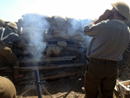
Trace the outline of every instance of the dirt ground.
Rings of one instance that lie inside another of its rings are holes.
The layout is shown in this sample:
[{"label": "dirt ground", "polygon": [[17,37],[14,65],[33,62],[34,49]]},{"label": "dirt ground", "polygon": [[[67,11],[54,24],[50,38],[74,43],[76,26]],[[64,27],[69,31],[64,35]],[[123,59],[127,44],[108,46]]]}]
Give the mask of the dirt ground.
[{"label": "dirt ground", "polygon": [[[76,74],[78,75],[74,75],[62,78],[55,79],[51,80],[45,80],[40,82],[42,82],[41,87],[42,94],[42,98],[63,98],[64,96],[62,95],[66,95],[69,91],[71,88],[71,92],[64,98],[84,98],[85,94],[85,93],[82,89],[83,85],[84,87],[84,82],[83,80],[85,79],[80,79],[81,75],[82,74]],[[32,85],[34,84],[30,83],[34,81],[30,80],[29,81],[23,84],[15,83],[15,85],[17,92],[17,98],[38,98],[37,87],[38,86],[34,86]],[[119,93],[119,92],[114,91],[114,98],[122,98]],[[125,98],[130,98],[130,95],[126,95],[128,96],[125,96]],[[48,93],[46,92],[48,91],[51,95],[53,97],[50,97]],[[28,74],[30,78],[32,76]],[[42,88],[44,87],[45,89]],[[47,91],[45,91],[46,89]],[[100,98],[99,96],[98,98]],[[35,81],[35,78],[34,79]]]},{"label": "dirt ground", "polygon": [[[82,90],[82,88],[84,86],[84,82],[83,79],[82,80],[79,80],[80,77],[79,77],[79,75],[74,75],[75,76],[65,77],[65,78],[59,78],[59,79],[55,79],[55,80],[47,80],[43,82],[43,85],[41,85],[41,90],[42,90],[42,98],[51,98],[52,95],[52,98],[63,98],[64,96],[63,95],[66,95],[67,93],[73,87],[73,89],[71,90],[71,92],[66,96],[66,98],[84,98],[85,95],[85,92]],[[17,94],[18,98],[38,98],[38,93],[37,93],[37,86],[35,86],[33,88],[30,89],[29,88],[33,86],[29,83],[28,84],[24,84],[24,85],[16,85]],[[122,98],[118,92],[114,91],[114,98]],[[51,94],[51,96],[47,94],[47,92],[42,88],[42,86],[45,87],[46,90]],[[125,98],[130,98],[130,96],[128,95],[125,96]],[[25,92],[26,93],[21,96],[21,94]],[[28,92],[25,92],[27,90],[29,89],[29,91]],[[99,96],[98,98],[100,98]],[[75,86],[74,86],[75,85]],[[21,97],[20,96],[21,96]]]},{"label": "dirt ground", "polygon": [[[84,87],[84,82],[83,80],[85,79],[83,79],[79,81],[79,79],[81,76],[81,74],[79,74],[75,75],[69,76],[62,78],[48,80],[44,80],[40,81],[42,82],[41,88],[42,92],[42,98],[51,98],[45,90],[45,89],[50,93],[52,97],[53,98],[63,98],[62,94],[63,95],[65,95],[75,84],[75,86],[71,91],[66,98],[84,98],[85,94],[85,93],[82,89],[83,85]],[[17,92],[17,98],[38,98],[37,87],[37,86],[32,87],[34,88],[30,88],[34,85],[30,82],[34,82],[32,81],[36,79],[35,78],[34,73],[29,72],[25,73],[27,77],[24,77],[28,79],[27,80],[30,80],[26,82],[23,81],[26,81],[26,79],[21,80],[19,82],[21,81],[23,84],[17,83],[15,83],[15,85]],[[2,72],[2,73],[0,72],[1,75],[5,76],[5,73],[9,79],[9,77],[13,77],[13,74],[9,73],[9,74]],[[114,94],[115,97],[113,98],[122,98],[119,93],[115,91]],[[130,95],[126,95],[125,98],[130,98]],[[40,78],[46,77],[41,75],[40,74]],[[43,88],[44,86],[45,88],[44,90]],[[98,98],[100,98],[99,96]],[[27,91],[28,90],[30,91]],[[24,95],[21,95],[22,94]]]},{"label": "dirt ground", "polygon": [[[65,95],[74,85],[74,87],[71,91],[66,98],[84,98],[85,93],[82,89],[82,88],[84,84],[83,85],[83,80],[79,80],[80,77],[76,75],[74,76],[68,77],[52,80],[50,80],[44,81],[43,85],[41,85],[42,95],[43,93],[42,97],[45,98],[51,98],[47,93],[42,87],[42,86],[46,88],[46,90],[50,93],[53,98],[63,98],[62,94],[63,95]],[[31,87],[33,86],[30,84],[25,84],[23,85],[16,85],[17,93],[18,97],[21,98],[38,98],[37,90],[37,86],[35,86],[30,90],[24,94],[24,95],[20,97],[20,93],[21,94]]]}]

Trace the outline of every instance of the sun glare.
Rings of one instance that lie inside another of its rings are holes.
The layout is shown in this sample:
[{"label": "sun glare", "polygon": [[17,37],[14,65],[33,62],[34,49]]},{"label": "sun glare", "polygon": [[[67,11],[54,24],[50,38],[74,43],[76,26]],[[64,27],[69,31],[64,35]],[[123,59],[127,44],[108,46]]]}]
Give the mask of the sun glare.
[{"label": "sun glare", "polygon": [[[18,20],[21,16],[27,13],[38,13],[44,15],[51,16],[56,15],[64,17],[71,17],[79,19],[94,19],[99,17],[105,10],[106,9],[110,9],[112,8],[111,3],[119,1],[117,0],[25,0],[14,0],[15,3],[12,2],[12,0],[8,0],[8,3],[3,0],[1,1],[4,1],[0,3],[4,3],[1,5],[9,6],[0,11],[2,12],[1,18],[5,19],[6,20],[14,21]],[[130,1],[128,0],[123,0],[123,2],[125,2],[129,5],[130,5]],[[2,8],[4,6],[1,6],[1,10]],[[10,5],[7,4],[10,3]]]}]

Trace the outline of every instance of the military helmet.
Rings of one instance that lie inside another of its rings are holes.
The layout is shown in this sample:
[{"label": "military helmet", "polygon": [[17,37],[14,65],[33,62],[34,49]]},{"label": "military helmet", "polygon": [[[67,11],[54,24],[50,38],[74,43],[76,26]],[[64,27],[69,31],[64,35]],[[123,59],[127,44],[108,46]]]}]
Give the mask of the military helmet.
[{"label": "military helmet", "polygon": [[130,19],[130,11],[129,7],[126,3],[122,2],[115,2],[117,3],[112,3],[112,6],[122,15],[127,19]]},{"label": "military helmet", "polygon": [[18,29],[17,24],[14,22],[10,22],[8,23],[7,24],[7,25],[13,28]]},{"label": "military helmet", "polygon": [[4,26],[5,25],[5,21],[2,19],[0,19],[0,26]]}]

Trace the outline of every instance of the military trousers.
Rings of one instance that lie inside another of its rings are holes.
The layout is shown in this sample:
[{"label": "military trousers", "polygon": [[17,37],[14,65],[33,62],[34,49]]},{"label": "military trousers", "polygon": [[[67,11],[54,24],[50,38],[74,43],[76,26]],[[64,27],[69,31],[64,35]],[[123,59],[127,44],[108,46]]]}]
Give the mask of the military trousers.
[{"label": "military trousers", "polygon": [[91,59],[88,64],[88,69],[85,74],[84,80],[85,94],[85,98],[98,98],[99,94],[99,89],[100,87],[100,91],[101,95],[100,98],[113,98],[113,93],[116,82],[116,80],[118,76],[118,62],[114,61],[105,60],[99,59]]},{"label": "military trousers", "polygon": [[[5,64],[5,61],[7,60],[12,64],[14,68],[18,68],[19,66],[19,61],[15,54],[13,53],[10,47],[7,46],[9,45],[3,44],[0,43],[0,64],[3,65]],[[6,59],[6,60],[5,60],[5,59]]]}]

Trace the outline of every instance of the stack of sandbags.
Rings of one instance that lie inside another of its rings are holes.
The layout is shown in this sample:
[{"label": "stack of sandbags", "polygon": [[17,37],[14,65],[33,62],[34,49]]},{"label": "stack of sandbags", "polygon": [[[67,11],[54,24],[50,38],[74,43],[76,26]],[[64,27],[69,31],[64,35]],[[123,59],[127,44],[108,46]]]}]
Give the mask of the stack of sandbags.
[{"label": "stack of sandbags", "polygon": [[52,16],[49,22],[50,24],[50,26],[48,34],[45,34],[45,39],[52,38],[60,38],[63,39],[61,38],[65,39],[69,39],[69,36],[66,34],[68,29],[67,22],[66,18],[58,16]]},{"label": "stack of sandbags", "polygon": [[[59,56],[63,51],[67,51],[78,52],[78,47],[74,47],[74,45],[77,46],[74,44],[79,44],[78,45],[83,43],[83,45],[86,44],[86,43],[83,31],[84,22],[83,21],[72,18],[57,16],[48,17],[48,16],[44,18],[39,21],[39,22],[37,20],[39,20],[39,19],[36,18],[40,18],[42,17],[37,15],[37,13],[35,17],[35,14],[25,14],[22,20],[21,20],[18,22],[23,23],[23,32],[22,36],[23,35],[24,39],[28,40],[29,39],[27,35],[27,31],[31,32],[29,31],[33,30],[34,31],[36,26],[36,28],[38,28],[36,23],[38,22],[38,24],[40,23],[41,25],[45,23],[44,21],[46,20],[48,22],[49,26],[49,28],[46,28],[46,31],[42,30],[44,31],[43,37],[43,41],[46,42],[48,42],[48,41],[56,39],[55,40],[55,41],[53,45],[53,46],[48,45],[51,43],[48,43],[47,47],[46,48],[46,56],[50,57],[53,54],[57,56]],[[72,44],[70,41],[69,46],[67,40],[71,40],[72,42]],[[33,20],[29,20],[31,19],[31,16]],[[65,46],[62,46],[62,44],[64,45],[65,43]],[[73,44],[73,41],[74,42],[76,43]],[[43,29],[45,29],[44,26]],[[31,33],[31,34],[35,35],[32,33]],[[58,43],[63,43],[61,44]],[[28,21],[30,22],[27,22]]]},{"label": "stack of sandbags", "polygon": [[[26,14],[22,17],[24,18],[19,19],[18,24],[20,29],[21,27],[19,26],[22,26],[23,29],[29,28],[31,29],[30,32],[33,29],[39,28],[42,29],[47,29],[47,33],[44,34],[44,39],[50,39],[55,38],[68,39],[80,41],[82,41],[84,37],[83,36],[83,21],[81,20],[79,20],[72,18],[56,16],[48,17],[50,16],[43,16],[43,19],[41,15],[35,14]],[[21,31],[23,35],[26,35],[27,31],[25,30],[23,31]],[[42,25],[45,24],[45,26]],[[45,32],[45,30],[42,31]],[[46,21],[48,22],[45,22]],[[50,26],[47,26],[48,25]],[[26,36],[25,37],[26,39]]]},{"label": "stack of sandbags", "polygon": [[79,41],[83,41],[84,38],[83,35],[84,37],[83,32],[83,27],[82,27],[83,25],[80,20],[77,20],[73,18],[67,18],[67,17],[65,18],[57,16],[53,16],[53,18],[52,16],[49,22],[50,22],[50,27],[47,33],[45,33],[45,39],[50,39],[54,38],[69,39]]},{"label": "stack of sandbags", "polygon": [[62,50],[65,50],[63,49],[67,47],[67,43],[64,41],[58,41],[57,44],[50,46],[47,47],[46,52],[46,56],[49,57],[53,54],[57,56],[59,56],[61,54]]},{"label": "stack of sandbags", "polygon": [[57,41],[57,43],[52,45],[47,45],[46,51],[46,55],[47,57],[51,57],[52,55],[59,56],[62,54],[64,53],[62,52],[68,51],[71,55],[72,52],[76,54],[79,53],[78,47],[74,47],[73,45],[69,46],[67,42],[68,41]]},{"label": "stack of sandbags", "polygon": [[48,48],[47,46],[46,52],[46,56],[49,57],[53,54],[57,56],[59,56],[61,54],[62,50],[63,49],[57,46],[49,46]]},{"label": "stack of sandbags", "polygon": [[50,22],[50,29],[58,30],[63,31],[67,29],[66,27],[68,26],[66,26],[67,22],[66,18],[58,16],[52,16],[49,22]]}]

